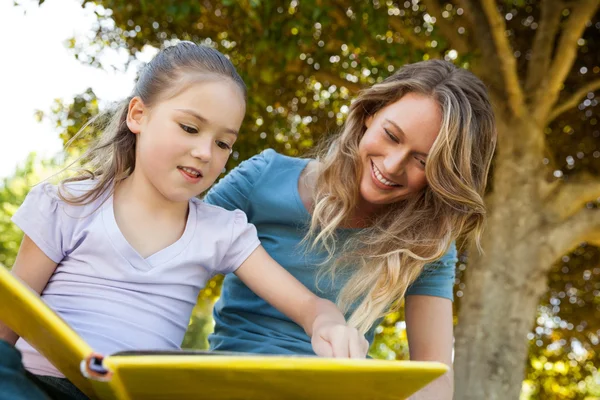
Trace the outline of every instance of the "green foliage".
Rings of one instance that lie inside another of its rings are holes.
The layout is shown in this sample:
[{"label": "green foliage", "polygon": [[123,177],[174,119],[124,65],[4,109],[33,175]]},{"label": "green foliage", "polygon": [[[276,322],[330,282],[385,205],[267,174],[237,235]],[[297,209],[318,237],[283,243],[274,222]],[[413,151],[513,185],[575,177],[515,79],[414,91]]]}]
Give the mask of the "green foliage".
[{"label": "green foliage", "polygon": [[193,311],[187,331],[182,344],[182,348],[191,349],[199,349],[203,350],[208,349],[208,336],[213,330],[214,326],[212,316],[213,301],[205,295],[201,295],[198,300],[198,302]]},{"label": "green foliage", "polygon": [[97,97],[90,87],[85,92],[76,96],[69,103],[61,99],[55,99],[50,109],[49,115],[40,110],[36,111],[36,119],[40,121],[45,118],[49,119],[51,123],[55,126],[64,145],[69,145],[67,151],[70,155],[79,154],[88,147],[93,140],[97,138],[100,132],[99,127],[110,118],[110,110],[101,115],[99,108]]},{"label": "green foliage", "polygon": [[381,324],[376,330],[375,339],[368,354],[374,358],[398,360],[409,360],[409,355],[406,331],[406,326],[404,322],[404,307],[397,312],[391,313],[385,317]]},{"label": "green foliage", "polygon": [[[246,123],[228,168],[270,146],[289,155],[305,154],[322,135],[335,130],[341,125],[353,91],[363,84],[371,84],[386,77],[400,64],[442,54],[427,44],[418,49],[406,45],[408,36],[401,33],[411,30],[409,21],[418,21],[420,13],[408,9],[405,22],[387,15],[388,6],[373,7],[363,2],[352,8],[352,13],[336,2],[309,1],[300,3],[275,1],[207,2],[167,2],[146,1],[144,7],[133,7],[126,1],[98,1],[96,11],[105,23],[100,23],[94,42],[101,50],[109,45],[121,46],[129,50],[133,59],[138,51],[146,46],[161,47],[170,43],[173,38],[207,43],[217,48],[229,56],[249,87],[249,94]],[[73,43],[75,55],[82,55],[94,65],[101,65],[101,53],[89,54],[90,42],[81,41]],[[432,33],[424,26],[420,34],[425,43],[433,38]],[[399,31],[390,29],[390,24],[394,25]]]},{"label": "green foliage", "polygon": [[538,310],[538,316],[534,330],[529,336],[530,342],[530,353],[526,386],[531,392],[530,398],[570,400],[590,399],[586,396],[598,396],[600,355],[600,249],[584,245],[565,257],[555,265],[550,273],[549,281],[550,287]]}]

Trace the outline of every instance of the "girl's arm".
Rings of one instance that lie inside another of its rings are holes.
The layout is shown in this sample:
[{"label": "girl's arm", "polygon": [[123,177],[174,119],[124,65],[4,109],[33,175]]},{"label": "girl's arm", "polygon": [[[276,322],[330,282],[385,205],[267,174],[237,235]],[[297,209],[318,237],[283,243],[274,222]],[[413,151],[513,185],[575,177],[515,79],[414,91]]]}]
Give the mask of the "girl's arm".
[{"label": "girl's arm", "polygon": [[411,295],[406,297],[405,310],[408,342],[409,342],[410,359],[420,361],[436,361],[444,363],[451,368],[448,372],[412,396],[409,400],[451,400],[453,396],[452,350],[453,346],[453,325],[452,302],[447,298],[423,295]]},{"label": "girl's arm", "polygon": [[269,256],[261,245],[242,263],[235,273],[249,288],[303,328],[311,338],[313,349],[317,355],[326,357],[357,358],[364,358],[368,350],[368,343],[362,334],[355,329],[347,326],[344,316],[332,302],[317,296],[309,290]]},{"label": "girl's arm", "polygon": [[[43,252],[27,235],[24,235],[19,251],[12,269],[12,273],[19,278],[38,294],[42,292],[56,268],[57,264],[47,256]],[[9,344],[14,345],[18,339],[18,335],[0,322],[0,339],[8,342]]]}]

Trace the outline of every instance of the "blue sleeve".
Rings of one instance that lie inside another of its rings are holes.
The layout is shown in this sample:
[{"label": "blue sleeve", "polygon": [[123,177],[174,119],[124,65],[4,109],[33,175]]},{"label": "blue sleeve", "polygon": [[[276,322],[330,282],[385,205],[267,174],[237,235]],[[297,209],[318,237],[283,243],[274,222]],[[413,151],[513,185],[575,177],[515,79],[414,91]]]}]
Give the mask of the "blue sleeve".
[{"label": "blue sleeve", "polygon": [[215,205],[231,211],[237,209],[248,212],[248,205],[251,194],[256,182],[259,180],[269,163],[277,153],[273,149],[268,149],[253,157],[243,162],[231,171],[214,186],[209,191],[204,198],[203,201],[209,204]]},{"label": "blue sleeve", "polygon": [[445,298],[449,299],[453,301],[453,289],[455,278],[455,270],[458,259],[456,246],[453,242],[447,252],[438,260],[425,266],[424,270],[408,289],[406,295],[426,295]]}]

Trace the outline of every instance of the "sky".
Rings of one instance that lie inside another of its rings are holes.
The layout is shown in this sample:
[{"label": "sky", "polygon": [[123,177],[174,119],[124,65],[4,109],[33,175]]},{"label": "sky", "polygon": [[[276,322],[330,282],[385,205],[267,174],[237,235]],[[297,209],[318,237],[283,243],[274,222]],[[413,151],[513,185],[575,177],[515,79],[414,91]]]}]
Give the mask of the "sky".
[{"label": "sky", "polygon": [[[13,1],[2,0],[0,4],[0,36],[3,40],[0,56],[0,166],[0,178],[11,176],[17,165],[22,163],[30,152],[36,152],[40,158],[47,158],[62,150],[62,143],[55,128],[47,120],[39,124],[34,118],[35,109],[49,112],[54,99],[59,98],[69,101],[77,94],[84,92],[88,87],[92,87],[98,98],[105,102],[117,101],[129,95],[133,86],[136,69],[131,67],[128,71],[107,71],[85,65],[76,59],[64,43],[68,38],[89,36],[96,18],[91,9],[82,8],[79,0],[47,0],[40,6],[33,0],[18,0],[23,5],[13,6]],[[116,65],[119,58],[114,55]]]}]

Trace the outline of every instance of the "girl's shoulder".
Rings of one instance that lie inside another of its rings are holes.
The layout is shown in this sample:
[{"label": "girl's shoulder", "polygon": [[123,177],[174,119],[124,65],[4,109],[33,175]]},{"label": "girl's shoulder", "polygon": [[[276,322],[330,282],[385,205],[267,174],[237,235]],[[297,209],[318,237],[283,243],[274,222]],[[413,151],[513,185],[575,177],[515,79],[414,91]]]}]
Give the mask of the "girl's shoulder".
[{"label": "girl's shoulder", "polygon": [[88,204],[79,204],[78,199],[95,189],[97,185],[97,181],[91,180],[83,180],[79,181],[72,181],[63,183],[56,185],[49,182],[42,182],[32,188],[27,196],[27,200],[31,203],[35,203],[49,211],[58,211],[56,210],[68,211],[68,215],[73,216],[81,216],[89,213],[90,210],[97,209],[109,196],[108,192],[91,201],[84,201]]},{"label": "girl's shoulder", "polygon": [[98,220],[99,210],[102,204],[101,199],[97,199],[85,205],[79,205],[70,200],[87,193],[95,187],[95,182],[79,181],[81,182],[70,182],[63,185],[54,185],[48,182],[42,182],[31,189],[23,202],[12,217],[12,221],[28,235],[45,254],[57,263],[73,251],[82,243],[93,226],[101,226],[94,223]]},{"label": "girl's shoulder", "polygon": [[246,220],[245,213],[239,209],[229,210],[219,206],[207,203],[195,197],[190,200],[190,207],[195,207],[197,219],[202,222],[204,229],[208,229],[212,226],[223,228],[229,224],[234,223],[241,218]]},{"label": "girl's shoulder", "polygon": [[250,241],[255,239],[257,236],[254,226],[249,222],[246,214],[239,209],[228,210],[219,206],[208,204],[194,197],[190,202],[190,207],[195,207],[196,220],[197,226],[201,229],[197,229],[200,235],[209,235],[209,240],[215,242],[225,241],[231,243],[237,238],[241,236],[246,236]]}]

